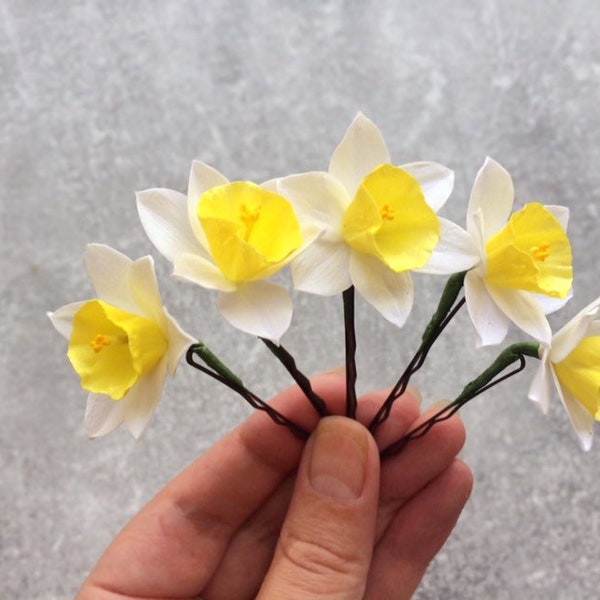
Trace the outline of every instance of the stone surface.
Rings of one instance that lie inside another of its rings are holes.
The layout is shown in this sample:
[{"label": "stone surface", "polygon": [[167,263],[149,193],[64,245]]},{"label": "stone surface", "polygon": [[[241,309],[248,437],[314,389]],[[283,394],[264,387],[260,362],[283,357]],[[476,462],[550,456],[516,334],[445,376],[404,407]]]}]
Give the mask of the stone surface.
[{"label": "stone surface", "polygon": [[[236,397],[184,366],[171,382],[144,439],[136,444],[124,430],[92,443],[82,431],[84,396],[64,356],[65,346],[44,313],[92,294],[81,261],[87,241],[106,243],[133,257],[154,252],[166,303],[187,329],[224,353],[254,389],[267,397],[288,381],[258,343],[229,329],[216,313],[212,294],[168,280],[169,267],[147,241],[137,219],[134,191],[157,186],[185,191],[190,160],[202,159],[232,178],[260,179],[326,167],[331,151],[358,110],[363,111],[381,127],[396,163],[431,158],[456,170],[455,193],[442,214],[462,223],[472,179],[488,154],[513,173],[518,203],[534,200],[569,205],[576,277],[574,300],[551,320],[557,326],[597,295],[599,164],[598,106],[600,73],[600,8],[593,0],[484,2],[308,0],[302,3],[255,0],[57,2],[0,0],[0,192],[1,196],[0,357],[0,596],[4,598],[69,598],[117,531],[163,484],[250,412]],[[598,448],[581,454],[558,401],[545,418],[524,397],[532,369],[506,385],[495,389],[463,410],[469,434],[463,455],[475,472],[475,492],[451,538],[429,569],[416,598],[566,599],[596,597],[600,568],[598,554],[600,534]],[[360,389],[389,385],[408,358],[443,285],[439,279],[418,277],[418,302],[406,330],[395,331],[363,303],[358,304]],[[319,372],[343,361],[340,301],[297,296],[296,317],[285,341],[308,373]],[[472,328],[462,313],[415,381],[428,399],[452,396],[494,356],[494,350],[475,352]]]}]

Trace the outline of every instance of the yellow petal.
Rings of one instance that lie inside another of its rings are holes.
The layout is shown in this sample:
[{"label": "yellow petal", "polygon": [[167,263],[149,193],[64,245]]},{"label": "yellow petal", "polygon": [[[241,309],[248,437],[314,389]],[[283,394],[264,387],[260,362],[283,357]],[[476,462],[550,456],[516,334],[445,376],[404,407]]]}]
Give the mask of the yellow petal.
[{"label": "yellow petal", "polygon": [[600,337],[589,337],[583,339],[565,359],[553,366],[560,383],[577,399],[596,420],[600,421]]},{"label": "yellow petal", "polygon": [[487,266],[486,283],[501,288],[515,289],[543,294],[551,297],[566,298],[572,285],[572,257],[570,243],[564,230],[557,219],[539,203],[529,203],[522,210],[513,214],[504,228],[489,239],[486,244]]},{"label": "yellow petal", "polygon": [[360,252],[375,256],[395,272],[402,272],[421,267],[427,263],[440,237],[440,225],[435,213],[427,203],[417,180],[400,168],[386,164],[376,168],[363,179],[353,200],[346,210],[343,222],[343,235],[346,242],[354,249]]},{"label": "yellow petal", "polygon": [[81,378],[81,386],[90,392],[109,395],[114,400],[121,400],[141,377],[150,371],[167,351],[168,342],[159,326],[152,321],[131,313],[126,312],[99,300],[93,300],[84,304],[74,315],[71,337],[69,343],[68,356],[75,370]]},{"label": "yellow petal", "polygon": [[302,240],[300,226],[293,210],[288,201],[280,195],[248,182],[235,182],[209,189],[203,194],[198,204],[197,215],[206,235],[213,260],[228,279],[235,282],[251,281],[264,278],[279,270],[285,263],[285,259],[301,246]]}]

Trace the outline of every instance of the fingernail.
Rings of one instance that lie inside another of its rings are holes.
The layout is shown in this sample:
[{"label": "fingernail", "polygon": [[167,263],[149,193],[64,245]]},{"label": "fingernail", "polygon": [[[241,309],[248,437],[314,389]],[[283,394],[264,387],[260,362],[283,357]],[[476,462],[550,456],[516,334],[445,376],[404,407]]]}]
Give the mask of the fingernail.
[{"label": "fingernail", "polygon": [[325,370],[322,374],[324,375],[337,374],[344,374],[346,369],[346,366],[342,364],[331,368],[326,371]]},{"label": "fingernail", "polygon": [[422,396],[420,392],[416,387],[412,386],[408,386],[406,392],[411,396],[412,396],[419,406],[419,408],[422,404],[423,400]]},{"label": "fingernail", "polygon": [[439,400],[434,402],[428,407],[428,411],[434,412],[439,411],[449,406],[450,402],[451,401],[445,400]]},{"label": "fingernail", "polygon": [[364,486],[368,447],[367,431],[360,424],[342,417],[329,417],[321,420],[314,434],[314,439],[311,451],[308,476],[313,489],[321,495],[337,500],[354,500],[360,497]]}]

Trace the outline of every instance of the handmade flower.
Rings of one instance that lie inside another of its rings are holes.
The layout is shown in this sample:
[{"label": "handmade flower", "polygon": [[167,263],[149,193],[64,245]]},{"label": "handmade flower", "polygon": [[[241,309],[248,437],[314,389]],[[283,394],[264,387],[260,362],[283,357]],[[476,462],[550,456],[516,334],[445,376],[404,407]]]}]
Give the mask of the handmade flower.
[{"label": "handmade flower", "polygon": [[435,215],[452,192],[454,172],[436,163],[422,162],[393,166],[383,137],[375,125],[360,113],[354,120],[332,155],[328,172],[313,172],[289,176],[278,180],[277,189],[291,201],[301,220],[315,224],[322,234],[291,263],[295,288],[320,295],[337,294],[352,286],[387,319],[398,326],[404,325],[413,304],[413,286],[410,271],[447,274],[468,269],[478,261],[478,255],[467,233],[456,225]]},{"label": "handmade flower", "polygon": [[104,245],[91,244],[87,248],[85,257],[86,267],[91,281],[98,295],[97,299],[67,305],[48,315],[56,329],[69,340],[68,357],[81,380],[81,386],[89,392],[85,416],[86,431],[93,437],[106,435],[124,423],[136,439],[143,433],[159,401],[167,372],[173,376],[183,352],[195,341],[184,333],[162,305],[151,257],[147,256],[135,261]]},{"label": "handmade flower", "polygon": [[523,209],[511,215],[514,197],[512,180],[508,172],[496,162],[488,157],[476,177],[470,198],[467,216],[467,229],[479,251],[480,261],[465,277],[465,292],[468,310],[477,333],[479,346],[499,343],[505,338],[510,321],[540,342],[550,344],[551,330],[545,315],[563,306],[570,298],[572,281],[572,261],[570,244],[566,234],[568,219],[568,209],[558,206],[544,206],[538,203],[526,204]]},{"label": "handmade flower", "polygon": [[585,308],[560,330],[553,335],[549,349],[541,347],[540,364],[529,391],[529,398],[538,403],[543,412],[547,413],[551,395],[552,381],[565,408],[583,449],[588,451],[592,446],[594,420],[600,421],[600,297]]},{"label": "handmade flower", "polygon": [[273,185],[266,183],[261,186],[245,181],[230,182],[214,169],[201,162],[194,162],[191,169],[187,196],[168,189],[150,189],[137,194],[138,210],[143,227],[158,250],[174,264],[173,276],[218,291],[218,308],[225,318],[238,329],[277,342],[289,326],[292,313],[291,298],[282,286],[264,280],[289,263],[316,236],[316,229],[299,222],[290,203],[272,189]]}]

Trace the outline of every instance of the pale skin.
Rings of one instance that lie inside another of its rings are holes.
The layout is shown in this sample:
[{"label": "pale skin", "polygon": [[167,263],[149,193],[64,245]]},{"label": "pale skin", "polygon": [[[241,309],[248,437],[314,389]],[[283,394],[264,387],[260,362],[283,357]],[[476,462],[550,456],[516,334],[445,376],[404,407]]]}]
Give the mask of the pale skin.
[{"label": "pale skin", "polygon": [[[236,599],[408,599],[414,593],[427,567],[452,530],[472,489],[470,468],[457,457],[466,435],[458,416],[435,426],[424,438],[410,442],[399,455],[380,461],[378,452],[428,415],[420,415],[418,393],[413,389],[397,401],[390,416],[373,438],[364,426],[375,413],[386,392],[367,393],[359,400],[358,422],[337,415],[320,420],[297,388],[289,388],[274,398],[271,404],[313,433],[306,444],[292,435],[286,428],[273,423],[263,412],[255,413],[170,482],[115,538],[79,591],[78,600],[201,598],[205,600]],[[343,374],[329,373],[316,377],[312,384],[334,414],[343,415],[345,394]]]}]

